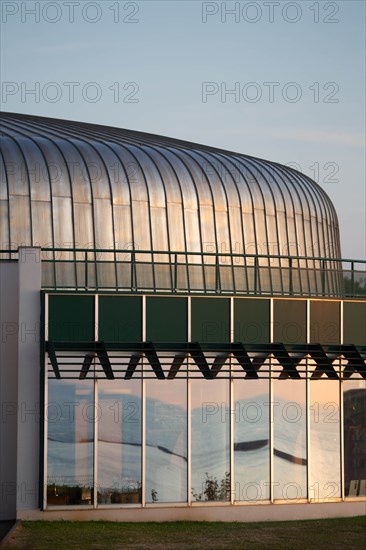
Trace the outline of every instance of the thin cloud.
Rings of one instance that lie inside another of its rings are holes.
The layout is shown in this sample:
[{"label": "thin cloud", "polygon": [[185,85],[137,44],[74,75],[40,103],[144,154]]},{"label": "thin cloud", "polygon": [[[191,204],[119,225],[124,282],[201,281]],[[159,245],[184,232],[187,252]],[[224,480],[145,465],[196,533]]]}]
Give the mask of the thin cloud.
[{"label": "thin cloud", "polygon": [[29,49],[33,53],[39,54],[48,53],[53,53],[69,51],[73,51],[88,50],[96,45],[92,43],[88,44],[79,42],[69,42],[67,43],[59,43],[36,47]]},{"label": "thin cloud", "polygon": [[276,137],[314,143],[324,143],[336,145],[342,145],[360,147],[365,147],[365,136],[358,134],[351,134],[343,132],[336,132],[320,130],[296,129],[289,129],[287,130],[281,130],[272,132],[272,136]]},{"label": "thin cloud", "polygon": [[260,132],[263,135],[270,135],[277,138],[284,139],[293,139],[297,141],[305,141],[311,143],[320,143],[332,145],[347,145],[353,147],[365,147],[365,137],[361,134],[350,134],[343,132],[333,132],[329,130],[310,130],[303,128],[289,128],[282,130],[264,130]]},{"label": "thin cloud", "polygon": [[300,141],[305,142],[358,147],[365,147],[365,136],[361,134],[351,134],[343,132],[334,132],[327,130],[313,130],[297,128],[298,129],[286,129],[280,130],[268,128],[263,128],[261,129],[248,127],[222,131],[222,133],[226,135],[248,135],[246,134],[275,138]]}]

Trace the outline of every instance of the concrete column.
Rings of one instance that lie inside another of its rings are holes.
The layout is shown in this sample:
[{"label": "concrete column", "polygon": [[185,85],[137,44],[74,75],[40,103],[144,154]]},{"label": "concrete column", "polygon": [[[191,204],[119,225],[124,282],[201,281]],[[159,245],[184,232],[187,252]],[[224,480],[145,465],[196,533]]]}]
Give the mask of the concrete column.
[{"label": "concrete column", "polygon": [[22,510],[36,510],[39,506],[39,477],[40,443],[40,326],[41,309],[40,304],[41,276],[41,248],[21,247],[19,251],[19,329],[18,352],[18,425],[17,448],[17,513]]},{"label": "concrete column", "polygon": [[1,329],[0,350],[0,474],[0,521],[16,519],[17,471],[17,425],[18,397],[17,393],[18,383],[18,336],[19,330],[18,316],[19,312],[18,293],[18,262],[2,261],[0,265],[0,325]]}]

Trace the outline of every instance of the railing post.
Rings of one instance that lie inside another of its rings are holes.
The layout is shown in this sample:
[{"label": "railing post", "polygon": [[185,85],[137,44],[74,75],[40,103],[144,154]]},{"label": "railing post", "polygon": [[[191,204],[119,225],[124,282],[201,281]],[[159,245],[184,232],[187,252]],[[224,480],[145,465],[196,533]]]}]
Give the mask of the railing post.
[{"label": "railing post", "polygon": [[258,258],[259,257],[255,256],[254,261],[254,294],[257,294],[258,290],[258,279],[259,273],[258,274],[259,265]]},{"label": "railing post", "polygon": [[289,294],[292,295],[293,295],[293,280],[292,263],[292,257],[289,257]]},{"label": "railing post", "polygon": [[219,258],[218,260],[218,255],[216,255],[215,277],[216,281],[215,282],[215,287],[216,293],[220,293],[221,291],[220,269]]},{"label": "railing post", "polygon": [[178,269],[177,262],[177,254],[174,254],[174,286],[173,291],[176,292],[177,292],[178,287],[177,280],[178,276],[177,269]]},{"label": "railing post", "polygon": [[136,289],[136,282],[135,271],[136,267],[135,262],[135,253],[136,252],[132,251],[131,256],[131,291],[137,290]]},{"label": "railing post", "polygon": [[89,288],[88,287],[88,253],[86,250],[84,255],[85,273],[84,272],[85,279],[85,289]]},{"label": "railing post", "polygon": [[353,298],[355,295],[355,291],[354,284],[355,286],[354,271],[354,262],[351,262],[351,290]]},{"label": "railing post", "polygon": [[321,277],[322,293],[323,297],[325,294],[325,262],[323,259],[321,262]]},{"label": "railing post", "polygon": [[188,291],[190,291],[190,274],[189,269],[188,256],[186,252],[185,256],[186,268],[187,277],[187,281]]}]

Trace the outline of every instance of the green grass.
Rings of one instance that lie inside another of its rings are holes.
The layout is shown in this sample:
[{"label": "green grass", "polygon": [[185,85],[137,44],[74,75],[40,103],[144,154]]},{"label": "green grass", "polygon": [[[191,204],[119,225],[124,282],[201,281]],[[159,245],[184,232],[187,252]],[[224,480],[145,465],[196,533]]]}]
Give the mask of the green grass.
[{"label": "green grass", "polygon": [[18,524],[2,550],[105,550],[173,550],[270,549],[348,549],[366,549],[366,517],[361,517],[305,521],[250,523],[194,522],[135,523],[94,522],[46,521],[23,521]]}]

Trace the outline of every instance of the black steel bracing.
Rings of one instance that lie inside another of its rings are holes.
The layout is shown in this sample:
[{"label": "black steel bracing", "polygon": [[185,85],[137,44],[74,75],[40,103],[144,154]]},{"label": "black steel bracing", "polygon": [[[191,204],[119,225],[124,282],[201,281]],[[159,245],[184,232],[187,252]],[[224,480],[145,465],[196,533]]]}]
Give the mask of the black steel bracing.
[{"label": "black steel bracing", "polygon": [[198,376],[206,379],[225,378],[235,378],[256,379],[260,378],[299,379],[309,378],[315,380],[320,379],[323,375],[332,380],[347,379],[356,373],[366,380],[366,346],[344,345],[294,344],[273,343],[269,344],[219,343],[158,343],[148,342],[126,343],[92,342],[63,342],[47,341],[46,348],[51,377],[59,378],[79,378],[94,377],[111,379],[118,378],[128,379],[135,378],[156,378],[161,380],[188,377],[194,378]]}]

